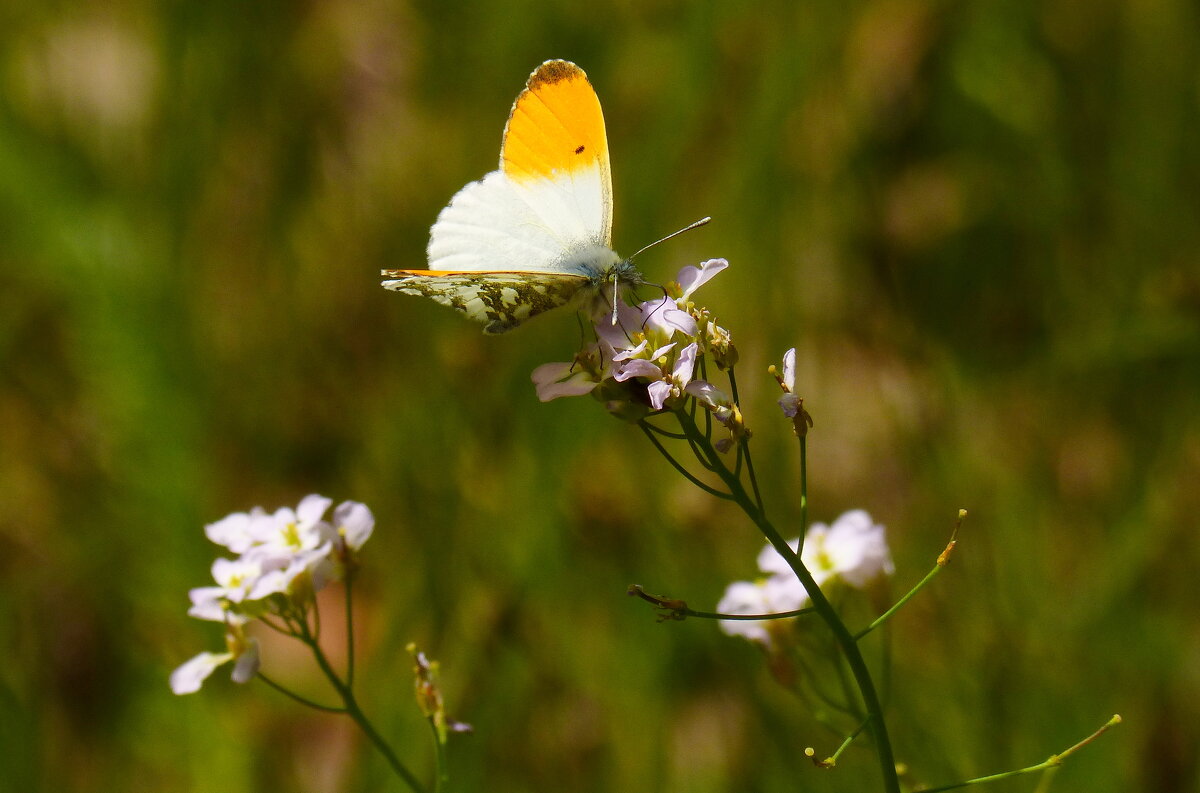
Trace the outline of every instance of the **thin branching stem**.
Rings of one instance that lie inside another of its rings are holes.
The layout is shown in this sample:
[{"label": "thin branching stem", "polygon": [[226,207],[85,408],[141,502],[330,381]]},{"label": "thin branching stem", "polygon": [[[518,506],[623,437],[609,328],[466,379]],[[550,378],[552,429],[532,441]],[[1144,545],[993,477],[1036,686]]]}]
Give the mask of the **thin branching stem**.
[{"label": "thin branching stem", "polygon": [[651,431],[646,428],[646,423],[643,419],[639,424],[646,436],[657,449],[677,471],[697,487],[713,496],[726,500],[733,500],[733,496],[712,487],[701,481],[683,467],[658,440]]},{"label": "thin branching stem", "polygon": [[1114,716],[1107,722],[1087,737],[1060,753],[1053,755],[1043,762],[1023,768],[971,779],[939,787],[926,789],[924,793],[939,793],[972,785],[992,782],[1020,775],[1052,770],[1060,766],[1065,759],[1094,741],[1111,728],[1122,722],[1119,714]]},{"label": "thin branching stem", "polygon": [[435,747],[436,771],[434,793],[440,793],[449,780],[449,772],[445,744],[442,739],[442,734],[434,717],[430,716],[428,720],[432,733]]},{"label": "thin branching stem", "polygon": [[[754,522],[767,540],[787,563],[808,593],[814,608],[829,627],[851,670],[870,721],[870,729],[876,745],[878,762],[886,793],[900,793],[900,787],[893,753],[879,698],[868,667],[855,639],[797,554],[768,519],[733,473],[723,465],[717,452],[701,438],[697,437],[717,474],[724,482],[732,497]],[[686,412],[677,411],[683,432],[699,436],[699,430]],[[735,384],[731,376],[731,387]]]},{"label": "thin branching stem", "polygon": [[652,431],[661,436],[675,440],[688,440],[688,436],[682,433],[671,432],[654,424],[647,420],[643,420],[643,425]]},{"label": "thin branching stem", "polygon": [[800,521],[802,541],[808,530],[807,472],[806,449],[806,436],[802,435],[799,437],[800,453]]},{"label": "thin branching stem", "polygon": [[835,766],[841,755],[862,732],[869,722],[869,718],[863,720],[854,731],[849,734],[834,753],[834,754],[819,763],[822,767],[826,767],[830,768]]},{"label": "thin branching stem", "polygon": [[905,595],[890,608],[862,630],[854,635],[856,641],[862,638],[881,625],[885,624],[894,614],[932,580],[947,564],[957,544],[957,536],[963,520],[967,515],[966,510],[960,510],[949,541],[946,547],[938,557],[932,570]]},{"label": "thin branching stem", "polygon": [[260,671],[257,673],[257,677],[273,689],[302,705],[327,713],[341,714],[346,713],[345,708],[336,706],[325,705],[314,701],[296,693],[275,681]]},{"label": "thin branching stem", "polygon": [[354,685],[355,665],[355,648],[353,611],[352,600],[354,572],[353,566],[348,566],[345,578],[344,591],[346,634],[346,687],[352,690]]},{"label": "thin branching stem", "polygon": [[815,612],[812,606],[784,612],[762,614],[731,614],[697,611],[689,608],[679,609],[680,612],[689,617],[724,620],[758,621],[790,618]]},{"label": "thin branching stem", "polygon": [[937,565],[928,573],[906,594],[891,607],[866,627],[853,635],[856,641],[861,639],[885,623],[893,616],[913,597],[923,588],[942,570],[942,566]]},{"label": "thin branching stem", "polygon": [[380,753],[384,756],[395,773],[416,793],[425,793],[425,788],[399,759],[391,747],[366,717],[357,702],[353,692],[332,667],[318,643],[315,635],[303,624],[303,633],[299,638],[310,648],[318,665],[343,701],[345,714],[351,717]]}]

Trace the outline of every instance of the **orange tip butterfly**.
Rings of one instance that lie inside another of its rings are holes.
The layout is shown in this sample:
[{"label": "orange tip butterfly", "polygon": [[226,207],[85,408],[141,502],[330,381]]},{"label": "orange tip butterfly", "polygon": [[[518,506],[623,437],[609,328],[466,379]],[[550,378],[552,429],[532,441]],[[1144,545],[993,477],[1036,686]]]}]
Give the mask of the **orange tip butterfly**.
[{"label": "orange tip butterfly", "polygon": [[623,259],[610,248],[613,205],[609,156],[603,116],[598,98],[583,70],[567,60],[546,61],[534,71],[514,103],[503,134],[499,169],[462,188],[441,212],[431,230],[427,270],[382,270],[384,288],[408,294],[428,297],[484,324],[484,333],[500,334],[541,313],[583,298],[615,305],[620,287],[644,283],[629,259]]}]

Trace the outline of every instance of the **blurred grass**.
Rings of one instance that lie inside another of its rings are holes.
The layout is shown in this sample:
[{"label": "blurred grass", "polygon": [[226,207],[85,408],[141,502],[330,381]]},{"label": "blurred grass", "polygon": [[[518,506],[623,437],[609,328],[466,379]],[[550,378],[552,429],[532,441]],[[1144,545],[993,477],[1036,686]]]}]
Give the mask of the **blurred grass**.
[{"label": "blurred grass", "polygon": [[[394,790],[383,764],[346,725],[219,676],[201,695],[176,699],[165,686],[169,669],[220,637],[184,615],[187,588],[203,583],[213,552],[200,527],[232,510],[294,503],[307,491],[368,502],[379,516],[359,599],[370,710],[423,773],[430,755],[412,700],[403,644],[413,638],[442,662],[449,703],[478,732],[451,748],[456,790],[871,790],[873,766],[852,750],[835,773],[817,772],[798,753],[833,741],[771,683],[755,650],[700,622],[662,625],[621,593],[629,582],[709,605],[730,579],[750,577],[760,543],[739,516],[690,492],[632,429],[607,419],[588,399],[537,404],[527,372],[571,353],[577,333],[570,317],[547,318],[505,338],[487,339],[446,310],[379,290],[379,267],[421,266],[428,225],[455,190],[493,167],[507,107],[536,63],[565,56],[587,69],[606,109],[617,205],[616,246],[626,252],[708,213],[715,223],[649,254],[641,264],[657,280],[703,258],[726,255],[734,266],[701,295],[734,332],[764,486],[777,516],[794,515],[796,462],[763,368],[796,344],[806,402],[816,418],[810,463],[814,519],[862,506],[889,526],[901,588],[929,569],[960,506],[972,510],[954,566],[897,619],[892,732],[914,781],[936,783],[1039,761],[1120,712],[1127,722],[1058,773],[1058,790],[1200,790],[1200,633],[1194,571],[1200,556],[1200,261],[1200,19],[1184,0],[961,4],[922,0],[879,0],[858,4],[424,3],[0,3],[0,631],[0,790]],[[267,665],[299,687],[319,691],[313,672],[288,646],[270,646]],[[1022,779],[992,789],[1031,790]]]}]

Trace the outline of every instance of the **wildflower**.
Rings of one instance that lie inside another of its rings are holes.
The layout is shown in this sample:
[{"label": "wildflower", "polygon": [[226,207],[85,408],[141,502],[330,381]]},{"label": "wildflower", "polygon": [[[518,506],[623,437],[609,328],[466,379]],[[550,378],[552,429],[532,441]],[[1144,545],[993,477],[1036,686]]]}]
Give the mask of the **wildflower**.
[{"label": "wildflower", "polygon": [[807,435],[807,429],[813,426],[812,418],[803,407],[803,399],[795,393],[795,381],[796,375],[795,360],[796,356],[795,348],[791,348],[785,352],[783,359],[783,372],[781,377],[776,371],[775,367],[771,365],[770,370],[785,393],[778,401],[785,417],[792,419],[794,432],[799,438]]},{"label": "wildflower", "polygon": [[370,537],[374,527],[374,517],[365,505],[351,501],[341,502],[334,511],[335,526],[324,519],[332,500],[315,494],[304,497],[296,508],[283,507],[270,514],[257,506],[249,512],[234,513],[204,528],[209,539],[240,554],[236,559],[217,558],[210,568],[215,584],[191,589],[189,615],[200,619],[223,622],[227,630],[225,653],[200,653],[172,674],[172,687],[178,694],[193,691],[220,665],[235,660],[234,679],[243,682],[256,673],[258,661],[257,643],[244,637],[243,628],[249,621],[271,614],[303,618],[316,593],[331,581],[344,576],[356,553]]},{"label": "wildflower", "polygon": [[[775,614],[798,610],[808,602],[808,594],[793,575],[789,580],[781,575],[753,582],[737,581],[729,585],[716,608],[719,613],[734,615],[756,615]],[[768,647],[772,644],[772,632],[778,630],[785,620],[720,620],[719,624],[722,631],[729,635],[739,635]]]},{"label": "wildflower", "polygon": [[226,622],[241,619],[238,609],[239,605],[252,599],[251,593],[257,585],[263,573],[262,566],[258,561],[241,558],[233,560],[217,558],[210,569],[216,585],[194,588],[188,592],[192,605],[187,614],[199,619]]},{"label": "wildflower", "polygon": [[245,637],[240,628],[231,628],[226,636],[227,651],[222,653],[201,652],[174,670],[170,676],[170,686],[173,692],[178,695],[193,693],[199,690],[206,679],[219,667],[232,661],[234,665],[232,679],[238,683],[246,683],[256,675],[260,664],[259,645],[256,639]]},{"label": "wildflower", "polygon": [[665,375],[648,386],[647,391],[651,404],[656,410],[661,410],[666,400],[675,398],[681,395],[693,376],[698,345],[694,342],[681,350],[676,357],[676,361],[669,375]]},{"label": "wildflower", "polygon": [[884,526],[875,523],[865,510],[853,510],[843,514],[830,526],[818,523],[811,526],[805,538],[801,559],[816,576],[818,571],[826,572],[826,577],[836,576],[852,587],[862,589],[879,577],[893,575],[894,567],[886,541]]},{"label": "wildflower", "polygon": [[625,417],[639,418],[644,411],[628,409],[641,388],[605,388],[612,383],[631,383],[646,380],[643,402],[649,401],[657,411],[668,400],[680,396],[692,376],[697,358],[704,351],[719,351],[725,356],[717,362],[728,360],[731,348],[727,332],[712,323],[700,324],[697,316],[707,317],[707,311],[695,309],[690,300],[692,293],[729,265],[725,259],[714,259],[680,269],[676,282],[668,286],[668,295],[632,306],[622,303],[617,306],[615,316],[607,309],[594,320],[596,341],[577,353],[573,362],[544,364],[533,371],[532,378],[541,401],[596,392],[612,413]]},{"label": "wildflower", "polygon": [[431,721],[440,743],[445,744],[449,732],[468,733],[473,731],[471,725],[449,719],[446,713],[443,697],[439,683],[439,666],[437,662],[429,660],[423,651],[419,651],[411,642],[406,649],[413,655],[414,691],[418,706],[423,715]]},{"label": "wildflower", "polygon": [[235,554],[243,553],[256,543],[258,538],[265,530],[264,524],[270,524],[274,518],[260,507],[255,507],[249,512],[241,512],[233,513],[205,527],[205,533],[209,540],[225,547]]},{"label": "wildflower", "polygon": [[564,396],[576,396],[590,393],[607,377],[611,359],[613,354],[611,346],[602,341],[593,344],[577,353],[573,361],[549,363],[537,367],[531,375],[539,400],[545,402]]},{"label": "wildflower", "polygon": [[[806,533],[803,547],[800,551],[801,560],[812,574],[818,586],[835,577],[853,588],[863,588],[882,575],[892,575],[894,569],[885,537],[885,527],[875,523],[865,510],[853,510],[843,514],[830,526],[820,523],[813,524]],[[774,548],[768,544],[758,556],[760,570],[771,575],[793,576],[792,570]],[[796,551],[801,542],[798,538],[787,543]]]},{"label": "wildflower", "polygon": [[698,403],[710,411],[715,419],[730,431],[730,437],[716,441],[715,446],[719,452],[723,453],[744,438],[750,437],[751,433],[745,425],[740,409],[723,391],[707,381],[697,380],[687,384],[685,391],[696,398]]},{"label": "wildflower", "polygon": [[269,521],[257,521],[254,527],[253,544],[244,552],[249,556],[261,559],[265,568],[281,568],[290,566],[296,557],[310,551],[332,546],[335,535],[333,527],[322,518],[332,503],[331,499],[315,494],[305,496],[295,510],[283,506],[274,513]]},{"label": "wildflower", "polygon": [[336,507],[334,513],[334,524],[337,537],[337,547],[344,552],[357,552],[370,537],[373,532],[375,519],[370,509],[363,503],[351,501],[345,501]]},{"label": "wildflower", "polygon": [[686,303],[694,292],[700,287],[729,266],[728,261],[722,258],[706,260],[697,267],[693,266],[684,266],[677,275],[676,282],[681,290],[677,302]]}]

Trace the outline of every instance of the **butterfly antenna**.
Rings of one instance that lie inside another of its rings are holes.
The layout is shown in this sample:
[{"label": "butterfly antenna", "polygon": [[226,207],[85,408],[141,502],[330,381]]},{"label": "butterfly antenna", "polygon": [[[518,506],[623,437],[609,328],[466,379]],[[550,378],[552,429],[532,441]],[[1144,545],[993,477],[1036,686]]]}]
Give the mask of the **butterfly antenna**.
[{"label": "butterfly antenna", "polygon": [[628,258],[630,262],[639,255],[650,248],[684,233],[695,229],[707,224],[711,221],[711,217],[705,217],[697,221],[658,240],[649,244],[636,252]]}]

